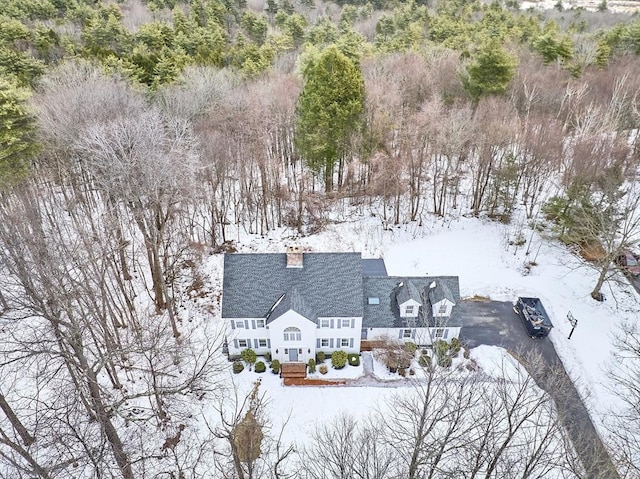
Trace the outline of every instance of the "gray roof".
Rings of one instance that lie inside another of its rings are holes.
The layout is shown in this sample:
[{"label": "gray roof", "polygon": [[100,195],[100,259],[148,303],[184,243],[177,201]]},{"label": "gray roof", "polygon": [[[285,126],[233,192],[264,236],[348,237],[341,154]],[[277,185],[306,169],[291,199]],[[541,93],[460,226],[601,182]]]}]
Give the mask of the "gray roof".
[{"label": "gray roof", "polygon": [[459,291],[456,298],[453,294],[448,285],[447,282],[441,281],[435,281],[435,288],[429,288],[429,299],[432,304],[438,303],[444,299],[447,299],[456,305],[458,303],[459,295]]},{"label": "gray roof", "polygon": [[[303,268],[286,268],[286,254],[282,253],[252,254],[225,254],[222,305],[222,318],[265,318],[279,298],[285,293],[283,300],[315,316],[308,319],[316,322],[318,316],[328,316],[359,317],[363,316],[362,291],[362,263],[360,253],[303,253]],[[275,309],[281,309],[279,304]]]},{"label": "gray roof", "polygon": [[274,305],[273,309],[268,315],[267,324],[273,321],[288,311],[292,310],[309,319],[315,320],[318,317],[315,313],[306,303],[296,287],[292,287],[291,289],[278,299]]},{"label": "gray roof", "polygon": [[398,285],[397,290],[397,296],[398,304],[402,304],[407,301],[411,299],[423,305],[423,300],[420,292],[411,280],[405,277]]},{"label": "gray roof", "polygon": [[[455,305],[460,301],[458,277],[412,277],[408,278],[394,277],[364,277],[363,282],[363,302],[364,310],[363,327],[371,328],[404,327],[425,327],[427,323],[431,326],[435,325],[432,315],[430,303],[426,299],[429,287],[434,281],[438,284],[443,284],[455,300]],[[397,296],[402,289],[398,284],[409,282],[420,292],[424,299],[420,301],[423,305],[420,309],[419,317],[416,319],[400,317]],[[457,310],[454,306],[451,317],[447,319],[447,326],[462,326],[462,319]],[[369,297],[375,297],[380,299],[379,304],[369,304]],[[408,319],[410,323],[406,324]]]},{"label": "gray roof", "polygon": [[362,260],[362,270],[363,276],[388,276],[385,264],[383,259],[379,258],[367,258]]}]

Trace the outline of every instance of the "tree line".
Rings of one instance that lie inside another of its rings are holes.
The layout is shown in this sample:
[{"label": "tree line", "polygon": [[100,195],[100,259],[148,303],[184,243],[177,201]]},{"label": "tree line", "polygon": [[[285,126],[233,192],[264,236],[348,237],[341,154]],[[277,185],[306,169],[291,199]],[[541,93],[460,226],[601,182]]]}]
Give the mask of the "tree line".
[{"label": "tree line", "polygon": [[[462,212],[506,221],[522,206],[531,219],[544,216],[566,242],[597,240],[606,249],[600,265],[604,281],[618,249],[637,237],[635,175],[637,170],[640,75],[634,44],[634,24],[622,25],[591,39],[592,54],[600,43],[609,47],[597,63],[578,61],[560,30],[501,6],[444,1],[435,10],[417,3],[401,3],[385,13],[364,5],[343,5],[335,22],[324,16],[313,23],[301,13],[316,11],[308,5],[267,4],[264,14],[214,2],[192,1],[181,28],[180,9],[171,12],[171,22],[157,21],[130,33],[118,4],[10,1],[2,19],[0,101],[0,303],[2,331],[0,458],[19,477],[158,477],[196,477],[217,449],[212,437],[228,441],[241,414],[231,414],[227,429],[205,434],[196,426],[200,401],[221,395],[224,387],[216,383],[222,340],[211,321],[195,320],[192,297],[216,301],[198,269],[207,253],[228,249],[239,231],[260,235],[279,227],[301,236],[322,229],[338,208],[379,217],[382,227]],[[290,31],[291,39],[279,38],[286,47],[265,61],[262,56],[276,36],[275,26]],[[62,16],[78,27],[55,39],[61,24],[49,22]],[[237,47],[246,50],[246,60],[236,61]],[[177,42],[196,42],[176,49]]]}]

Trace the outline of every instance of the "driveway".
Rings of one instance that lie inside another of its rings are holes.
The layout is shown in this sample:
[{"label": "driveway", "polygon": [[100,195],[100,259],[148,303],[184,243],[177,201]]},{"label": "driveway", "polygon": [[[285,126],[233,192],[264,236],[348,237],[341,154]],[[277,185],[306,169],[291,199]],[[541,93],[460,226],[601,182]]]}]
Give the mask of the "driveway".
[{"label": "driveway", "polygon": [[530,339],[518,315],[514,313],[512,302],[482,301],[462,301],[459,305],[464,322],[460,338],[463,343],[471,347],[482,344],[500,346],[514,352],[525,353],[531,351],[535,351],[541,354],[548,368],[560,367],[563,373],[559,379],[545,373],[546,369],[532,368],[527,364],[523,363],[538,385],[546,390],[555,399],[559,417],[568,433],[576,450],[580,456],[587,473],[584,477],[592,479],[620,479],[612,462],[594,427],[587,410],[573,384],[564,370],[551,341],[547,339]]}]

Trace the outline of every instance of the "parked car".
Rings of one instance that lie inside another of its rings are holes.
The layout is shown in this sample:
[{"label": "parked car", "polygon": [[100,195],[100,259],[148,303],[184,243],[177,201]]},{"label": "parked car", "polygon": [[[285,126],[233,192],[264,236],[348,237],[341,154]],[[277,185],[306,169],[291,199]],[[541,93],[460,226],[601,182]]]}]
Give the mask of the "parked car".
[{"label": "parked car", "polygon": [[528,333],[531,338],[542,338],[547,337],[553,326],[539,298],[529,297],[519,297],[513,307],[514,312],[519,315]]},{"label": "parked car", "polygon": [[640,276],[640,264],[637,258],[631,251],[625,250],[617,257],[616,262],[623,270],[624,272],[629,274],[633,276]]}]

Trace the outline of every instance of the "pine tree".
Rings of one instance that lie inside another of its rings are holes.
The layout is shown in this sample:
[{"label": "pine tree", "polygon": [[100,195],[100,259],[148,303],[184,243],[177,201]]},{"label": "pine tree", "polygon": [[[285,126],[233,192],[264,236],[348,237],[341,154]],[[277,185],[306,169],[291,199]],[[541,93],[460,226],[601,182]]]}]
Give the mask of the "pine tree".
[{"label": "pine tree", "polygon": [[331,191],[333,187],[333,175],[336,162],[344,158],[349,138],[359,128],[364,104],[364,79],[357,65],[332,45],[310,60],[303,70],[305,83],[298,102],[296,144],[301,155],[312,169],[324,175],[326,191]]},{"label": "pine tree", "polygon": [[510,81],[515,75],[517,63],[515,57],[505,51],[500,44],[495,41],[492,41],[487,43],[481,48],[472,61],[466,68],[466,73],[462,79],[464,87],[472,98],[477,102],[481,96],[493,94],[499,94],[505,91]]},{"label": "pine tree", "polygon": [[37,150],[34,138],[35,122],[29,111],[26,102],[29,96],[29,91],[6,78],[0,78],[0,186],[17,181],[28,173],[30,160]]}]

